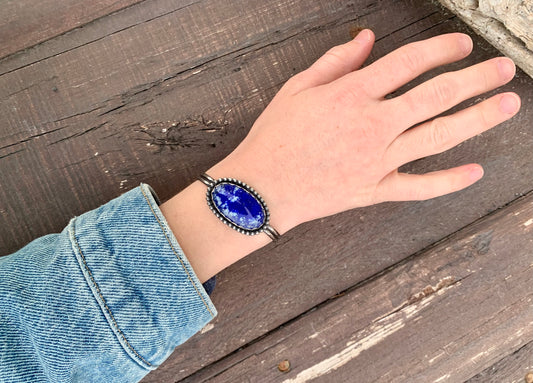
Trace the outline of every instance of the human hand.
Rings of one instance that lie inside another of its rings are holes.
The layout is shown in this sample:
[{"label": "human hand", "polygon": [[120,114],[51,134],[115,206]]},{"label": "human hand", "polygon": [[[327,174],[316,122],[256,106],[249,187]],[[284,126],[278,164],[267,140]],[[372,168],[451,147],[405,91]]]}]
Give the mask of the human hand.
[{"label": "human hand", "polygon": [[465,100],[503,85],[513,78],[515,71],[514,63],[508,58],[495,58],[459,71],[442,74],[395,98],[385,99],[387,95],[428,70],[466,57],[472,51],[472,40],[466,35],[458,33],[443,35],[404,46],[362,69],[357,70],[368,57],[374,42],[374,34],[366,29],[350,42],[333,48],[306,70],[296,75],[286,83],[258,119],[245,139],[228,157],[209,171],[212,176],[238,178],[252,185],[263,195],[271,210],[272,226],[282,233],[303,222],[355,208],[387,201],[424,200],[460,190],[471,185],[483,176],[481,165],[471,164],[420,175],[399,173],[397,168],[411,161],[448,150],[465,140],[491,128],[515,115],[520,108],[520,98],[514,93],[499,94],[447,117],[434,117]]}]

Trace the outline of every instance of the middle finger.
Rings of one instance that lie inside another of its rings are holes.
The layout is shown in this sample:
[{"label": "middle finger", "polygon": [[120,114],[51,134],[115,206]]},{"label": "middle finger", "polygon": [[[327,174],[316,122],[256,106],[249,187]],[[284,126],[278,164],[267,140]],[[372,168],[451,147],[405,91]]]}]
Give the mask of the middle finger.
[{"label": "middle finger", "polygon": [[489,60],[455,72],[444,73],[410,90],[402,95],[384,102],[389,104],[392,120],[401,121],[403,126],[409,127],[433,117],[449,109],[467,99],[494,89],[508,82],[515,76],[515,66],[511,59],[502,57]]}]

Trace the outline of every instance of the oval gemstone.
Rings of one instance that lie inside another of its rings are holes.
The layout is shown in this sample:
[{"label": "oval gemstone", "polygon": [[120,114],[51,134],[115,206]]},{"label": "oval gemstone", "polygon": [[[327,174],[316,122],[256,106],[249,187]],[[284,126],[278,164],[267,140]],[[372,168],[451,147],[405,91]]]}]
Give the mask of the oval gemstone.
[{"label": "oval gemstone", "polygon": [[260,201],[250,192],[241,186],[226,182],[222,182],[214,187],[211,193],[211,197],[214,205],[221,215],[234,224],[241,228],[248,230],[255,230],[260,228],[265,222],[265,211]]}]

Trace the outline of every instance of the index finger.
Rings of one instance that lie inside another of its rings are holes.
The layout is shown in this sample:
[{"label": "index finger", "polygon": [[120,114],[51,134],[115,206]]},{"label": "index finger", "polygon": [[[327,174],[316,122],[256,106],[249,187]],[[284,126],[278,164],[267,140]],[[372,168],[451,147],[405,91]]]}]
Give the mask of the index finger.
[{"label": "index finger", "polygon": [[368,66],[358,71],[346,75],[341,81],[354,82],[370,97],[381,98],[394,91],[425,72],[439,66],[457,61],[469,55],[472,50],[473,42],[468,35],[460,33],[451,33],[437,36],[429,39],[408,44],[390,53]]}]

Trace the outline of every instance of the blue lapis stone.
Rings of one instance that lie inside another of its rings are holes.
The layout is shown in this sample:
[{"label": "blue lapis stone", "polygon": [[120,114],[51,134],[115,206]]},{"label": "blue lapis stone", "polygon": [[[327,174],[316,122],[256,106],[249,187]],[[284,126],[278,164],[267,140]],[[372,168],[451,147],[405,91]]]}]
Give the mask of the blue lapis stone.
[{"label": "blue lapis stone", "polygon": [[238,185],[226,182],[222,182],[215,186],[211,192],[211,196],[213,203],[220,214],[235,225],[246,230],[256,230],[265,224],[266,216],[263,206],[253,193]]}]

